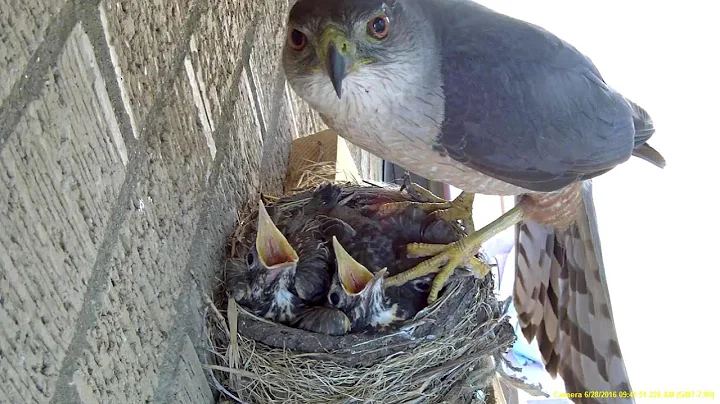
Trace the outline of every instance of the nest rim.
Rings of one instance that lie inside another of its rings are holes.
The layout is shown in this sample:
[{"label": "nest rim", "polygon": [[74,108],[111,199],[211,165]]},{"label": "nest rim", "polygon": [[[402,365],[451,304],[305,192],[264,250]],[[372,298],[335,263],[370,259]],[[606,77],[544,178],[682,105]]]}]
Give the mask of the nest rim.
[{"label": "nest rim", "polygon": [[[490,389],[494,366],[491,356],[512,346],[516,336],[494,293],[494,280],[491,272],[482,279],[459,277],[445,285],[437,301],[423,309],[411,319],[397,323],[385,331],[351,333],[341,336],[319,334],[276,323],[256,316],[230,299],[222,283],[218,287],[213,308],[206,315],[206,336],[215,364],[208,368],[216,387],[229,399],[239,402],[306,402],[329,403],[369,401],[396,402],[417,402],[443,399],[449,402],[470,402],[477,399],[477,392]],[[395,383],[387,386],[378,380],[378,375],[393,371]],[[347,380],[371,380],[368,388],[353,388]],[[238,216],[238,229],[242,222],[250,216]],[[306,189],[316,188],[317,184],[307,184]],[[296,195],[302,192],[295,189],[288,195]],[[223,312],[214,307],[228,307]],[[402,388],[403,383],[414,388]]]}]

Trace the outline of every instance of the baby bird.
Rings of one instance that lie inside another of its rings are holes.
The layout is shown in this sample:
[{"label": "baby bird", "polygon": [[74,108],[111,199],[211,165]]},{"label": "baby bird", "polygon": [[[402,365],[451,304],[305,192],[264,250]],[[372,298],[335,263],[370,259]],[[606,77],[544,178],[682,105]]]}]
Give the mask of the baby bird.
[{"label": "baby bird", "polygon": [[272,212],[276,217],[277,227],[264,204],[260,201],[256,221],[245,228],[248,233],[255,231],[255,240],[244,237],[240,238],[238,258],[230,260],[227,279],[228,289],[237,302],[246,307],[259,316],[281,323],[290,324],[306,305],[324,301],[329,288],[329,272],[328,249],[324,247],[324,241],[319,233],[313,229],[314,223],[312,219],[273,208]]},{"label": "baby bird", "polygon": [[385,268],[374,274],[350,256],[334,235],[332,241],[336,261],[336,271],[333,278],[328,296],[328,301],[331,306],[337,308],[346,314],[350,321],[350,332],[362,331],[368,328],[383,328],[400,319],[397,317],[398,303],[390,301],[384,293],[383,280],[387,272]]}]

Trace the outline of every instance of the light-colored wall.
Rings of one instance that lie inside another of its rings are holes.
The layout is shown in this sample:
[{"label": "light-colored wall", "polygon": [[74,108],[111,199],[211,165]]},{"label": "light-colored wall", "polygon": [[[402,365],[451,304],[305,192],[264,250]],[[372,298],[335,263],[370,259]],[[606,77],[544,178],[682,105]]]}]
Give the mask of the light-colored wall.
[{"label": "light-colored wall", "polygon": [[286,1],[130,0],[2,0],[0,18],[0,403],[200,403],[213,402],[202,367],[201,322],[206,297],[210,294],[239,205],[256,203],[259,192],[280,193],[291,138],[321,130],[320,120],[286,86],[278,65],[278,54],[284,35],[283,22],[289,5]]}]

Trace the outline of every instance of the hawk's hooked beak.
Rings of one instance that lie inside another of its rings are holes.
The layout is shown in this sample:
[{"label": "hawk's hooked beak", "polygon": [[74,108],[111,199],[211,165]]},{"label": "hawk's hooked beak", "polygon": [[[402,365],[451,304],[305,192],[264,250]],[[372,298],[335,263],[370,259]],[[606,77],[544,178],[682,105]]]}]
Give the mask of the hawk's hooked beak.
[{"label": "hawk's hooked beak", "polygon": [[295,266],[299,259],[297,254],[285,237],[279,230],[272,221],[262,201],[260,201],[259,206],[256,246],[259,259],[263,267],[269,270],[284,269],[288,269]]},{"label": "hawk's hooked beak", "polygon": [[343,32],[332,26],[325,29],[321,35],[319,41],[318,51],[320,60],[324,61],[327,73],[338,97],[341,98],[342,90],[342,81],[353,67],[355,58],[355,47]]},{"label": "hawk's hooked beak", "polygon": [[337,262],[339,279],[345,291],[349,295],[356,295],[365,290],[367,285],[374,279],[374,275],[369,270],[359,263],[344,249],[335,236],[333,236],[333,246]]}]

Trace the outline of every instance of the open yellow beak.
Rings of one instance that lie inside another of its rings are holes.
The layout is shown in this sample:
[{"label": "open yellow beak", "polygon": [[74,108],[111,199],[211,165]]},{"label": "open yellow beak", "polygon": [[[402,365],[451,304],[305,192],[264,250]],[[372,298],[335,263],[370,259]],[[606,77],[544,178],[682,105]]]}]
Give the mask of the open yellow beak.
[{"label": "open yellow beak", "polygon": [[272,221],[262,201],[260,201],[259,206],[256,245],[259,260],[266,269],[274,269],[285,265],[298,263],[296,262],[300,259],[285,237],[279,230]]},{"label": "open yellow beak", "polygon": [[364,290],[368,283],[372,281],[374,276],[369,270],[359,263],[344,249],[335,236],[333,236],[333,245],[338,267],[338,273],[340,281],[346,293],[353,295],[357,294]]}]

